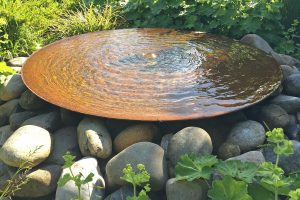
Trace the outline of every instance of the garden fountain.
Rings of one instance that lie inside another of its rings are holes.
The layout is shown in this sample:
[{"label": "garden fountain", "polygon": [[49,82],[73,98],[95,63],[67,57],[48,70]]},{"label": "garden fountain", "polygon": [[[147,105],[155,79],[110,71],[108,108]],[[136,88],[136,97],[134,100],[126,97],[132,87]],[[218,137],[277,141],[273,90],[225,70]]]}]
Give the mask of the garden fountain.
[{"label": "garden fountain", "polygon": [[277,63],[270,56],[259,50],[225,37],[216,36],[201,32],[182,32],[169,29],[123,29],[90,33],[76,36],[61,40],[47,46],[33,54],[23,66],[22,75],[24,82],[36,95],[49,102],[67,109],[87,114],[111,118],[135,120],[156,121],[198,119],[216,116],[242,109],[258,102],[270,95],[281,83],[281,71]]}]

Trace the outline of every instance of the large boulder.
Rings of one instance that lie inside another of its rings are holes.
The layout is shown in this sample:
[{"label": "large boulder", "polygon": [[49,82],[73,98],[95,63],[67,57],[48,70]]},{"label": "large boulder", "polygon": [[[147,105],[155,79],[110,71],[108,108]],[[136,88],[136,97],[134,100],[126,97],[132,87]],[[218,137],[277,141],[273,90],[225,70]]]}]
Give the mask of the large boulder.
[{"label": "large boulder", "polygon": [[247,34],[240,40],[242,43],[247,44],[251,46],[259,49],[269,54],[272,54],[270,53],[274,52],[272,48],[270,46],[263,38],[258,35],[254,34]]},{"label": "large boulder", "polygon": [[78,140],[79,145],[82,155],[87,156],[94,156],[100,158],[107,158],[111,155],[112,151],[112,142],[111,137],[103,122],[98,118],[92,117],[85,117],[79,124],[77,128]]},{"label": "large boulder", "polygon": [[18,101],[17,99],[12,99],[14,100],[11,100],[5,103],[0,106],[0,126],[2,126],[8,124],[8,120],[10,115],[18,111],[19,110],[19,106]]},{"label": "large boulder", "polygon": [[207,195],[208,187],[204,180],[196,180],[191,182],[189,181],[178,181],[174,178],[167,180],[166,186],[166,190],[167,200],[185,200],[183,199],[192,200],[205,200],[207,199]]},{"label": "large boulder", "polygon": [[251,150],[257,148],[258,146],[263,144],[265,140],[265,131],[263,126],[259,123],[255,121],[249,120],[242,122],[236,124],[231,130],[228,136],[227,141],[229,143],[239,145],[241,151],[243,152]]},{"label": "large boulder", "polygon": [[271,100],[271,103],[274,104],[278,105],[282,108],[288,113],[290,114],[299,112],[300,110],[300,98],[298,97],[291,96],[285,95],[279,95]]},{"label": "large boulder", "polygon": [[53,149],[48,159],[47,158],[47,162],[54,163],[59,165],[63,165],[64,161],[63,156],[67,153],[65,152],[69,152],[78,159],[82,157],[81,156],[77,139],[77,131],[76,127],[66,127],[61,129],[60,129],[53,133]]},{"label": "large boulder", "polygon": [[129,146],[135,143],[142,142],[147,142],[145,141],[151,142],[158,134],[158,128],[156,125],[152,124],[139,124],[128,127],[124,130],[120,132],[114,140],[114,148],[117,153],[121,152],[123,150]]},{"label": "large boulder", "polygon": [[8,101],[16,98],[20,96],[26,89],[26,87],[23,82],[20,74],[14,74],[6,77],[6,79],[3,85],[1,86],[0,91],[0,99],[4,101]]},{"label": "large boulder", "polygon": [[53,131],[57,130],[61,125],[61,121],[59,112],[55,111],[51,111],[53,112],[50,112],[38,115],[33,117],[26,120],[22,123],[22,126],[29,125],[33,125],[38,126],[52,132]]},{"label": "large boulder", "polygon": [[288,76],[283,83],[284,90],[288,95],[300,97],[300,74],[293,74],[289,76]]},{"label": "large boulder", "polygon": [[108,184],[109,186],[114,187],[123,186],[127,183],[119,178],[123,175],[123,168],[125,168],[127,164],[131,164],[132,167],[135,168],[137,164],[144,164],[147,171],[150,175],[150,180],[151,190],[156,191],[161,190],[164,186],[167,179],[167,165],[164,150],[159,146],[153,143],[147,142],[139,142],[128,147],[115,156],[111,159],[109,161],[106,166],[106,172]]},{"label": "large boulder", "polygon": [[200,128],[196,127],[187,127],[174,134],[173,137],[172,137],[168,146],[168,157],[173,165],[174,166],[175,166],[180,157],[185,154],[189,154],[192,153],[202,155],[207,154],[211,154],[213,149],[212,142],[210,137],[208,133],[204,130]]},{"label": "large boulder", "polygon": [[62,170],[60,165],[45,165],[37,169],[35,169],[26,174],[25,179],[29,179],[27,183],[21,186],[21,189],[16,192],[15,191],[15,196],[19,197],[23,197],[32,198],[45,196],[52,193],[56,190],[57,184],[58,181]]},{"label": "large boulder", "polygon": [[51,137],[50,133],[46,130],[42,128],[35,126],[31,125],[27,125],[19,128],[8,138],[0,150],[0,159],[5,163],[10,166],[16,167],[20,167],[22,164],[27,163],[32,166],[35,166],[47,159],[50,154],[51,148]]},{"label": "large boulder", "polygon": [[[81,186],[81,196],[82,200],[99,200],[104,199],[105,183],[103,178],[100,172],[97,161],[95,158],[90,157],[86,157],[74,163],[71,167],[72,172],[74,176],[81,174],[82,174],[83,177],[87,177],[90,173],[94,174],[92,181],[88,183]],[[62,187],[58,187],[56,191],[55,200],[69,200],[73,199],[77,197],[77,188],[74,182],[73,181],[69,181]],[[70,174],[70,170],[67,168],[62,171],[61,177],[68,173]]]}]

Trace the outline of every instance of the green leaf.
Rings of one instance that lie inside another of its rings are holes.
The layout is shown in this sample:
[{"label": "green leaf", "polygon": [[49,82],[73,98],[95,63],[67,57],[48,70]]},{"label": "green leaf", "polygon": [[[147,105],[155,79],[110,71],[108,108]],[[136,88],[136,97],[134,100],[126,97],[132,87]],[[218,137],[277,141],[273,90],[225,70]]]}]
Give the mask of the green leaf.
[{"label": "green leaf", "polygon": [[286,140],[284,140],[276,146],[274,148],[274,152],[278,155],[289,155],[294,153],[293,149],[293,145],[292,141]]},{"label": "green leaf", "polygon": [[214,180],[212,186],[212,187],[208,192],[208,196],[213,200],[252,200],[252,196],[248,195],[247,189],[247,185],[248,184],[243,181],[237,181],[233,179],[233,178],[229,176],[225,176],[223,180]]},{"label": "green leaf", "polygon": [[72,178],[70,174],[69,173],[65,173],[67,174],[63,174],[65,175],[59,179],[57,183],[58,185],[58,187],[62,187],[68,182],[71,180],[72,180]]},{"label": "green leaf", "polygon": [[242,180],[248,183],[252,183],[257,171],[258,167],[255,163],[247,162],[243,162],[239,160],[230,160],[228,161],[222,162],[218,164],[216,170],[220,173],[225,176],[230,176],[237,179]]},{"label": "green leaf", "polygon": [[82,181],[82,184],[85,184],[91,182],[93,179],[94,175],[95,174],[91,173]]},{"label": "green leaf", "polygon": [[0,85],[3,85],[5,81],[7,76],[11,75],[16,73],[11,67],[7,66],[5,62],[0,62]]},{"label": "green leaf", "polygon": [[289,173],[289,177],[293,182],[293,184],[291,184],[291,187],[294,191],[294,189],[300,188],[300,172],[295,172],[290,174]]},{"label": "green leaf", "polygon": [[76,157],[71,155],[70,152],[65,152],[67,153],[63,156],[64,162],[63,169],[70,168],[74,163],[74,161]]},{"label": "green leaf", "polygon": [[299,189],[292,191],[289,193],[290,199],[291,200],[299,200],[300,198],[300,187]]},{"label": "green leaf", "polygon": [[213,169],[212,168],[218,161],[216,157],[211,155],[198,156],[194,155],[188,155],[186,154],[182,156],[181,157],[176,165],[175,169],[176,175],[176,180],[185,180],[192,181],[196,179],[204,178],[205,179],[209,179],[211,175]]},{"label": "green leaf", "polygon": [[274,200],[274,196],[273,192],[270,191],[266,189],[262,186],[257,183],[253,183],[248,185],[248,191],[249,195],[254,199],[252,200]]}]

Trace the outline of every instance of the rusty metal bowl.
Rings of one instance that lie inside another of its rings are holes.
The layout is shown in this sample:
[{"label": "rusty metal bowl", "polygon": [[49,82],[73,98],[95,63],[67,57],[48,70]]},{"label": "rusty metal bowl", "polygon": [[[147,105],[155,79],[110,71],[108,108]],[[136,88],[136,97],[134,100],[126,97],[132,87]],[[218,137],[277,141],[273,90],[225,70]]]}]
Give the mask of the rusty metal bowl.
[{"label": "rusty metal bowl", "polygon": [[182,32],[169,29],[123,29],[90,33],[67,38],[48,45],[31,55],[22,68],[22,76],[27,87],[44,100],[67,109],[87,114],[111,118],[154,121],[161,120],[180,120],[212,117],[235,111],[249,106],[258,102],[270,95],[280,84],[282,75],[279,66],[272,58],[261,51],[225,37],[216,36],[200,32]]}]

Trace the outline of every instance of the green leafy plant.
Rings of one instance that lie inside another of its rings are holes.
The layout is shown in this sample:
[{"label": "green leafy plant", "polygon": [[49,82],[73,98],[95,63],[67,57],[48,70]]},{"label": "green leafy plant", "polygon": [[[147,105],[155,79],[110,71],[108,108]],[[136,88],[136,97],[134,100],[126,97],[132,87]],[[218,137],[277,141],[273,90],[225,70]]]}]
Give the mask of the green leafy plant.
[{"label": "green leafy plant", "polygon": [[[144,165],[142,164],[138,164],[136,167],[138,171],[138,173],[137,174],[129,163],[123,170],[123,174],[125,174],[120,178],[123,180],[133,185],[133,196],[131,197],[127,197],[126,200],[149,200],[149,198],[147,194],[150,190],[149,179],[150,181],[150,176],[148,172],[146,170]],[[143,188],[137,195],[137,187],[143,187]]]},{"label": "green leafy plant", "polygon": [[248,184],[243,181],[237,181],[231,177],[229,176],[225,176],[223,180],[217,180],[213,182],[212,189],[208,191],[208,196],[213,200],[252,200],[251,195],[250,197],[247,190]]},{"label": "green leafy plant", "polygon": [[86,177],[84,177],[82,173],[75,175],[72,170],[72,165],[74,164],[74,160],[76,157],[71,155],[70,152],[68,152],[63,156],[64,162],[63,169],[69,169],[69,172],[71,173],[67,173],[59,179],[58,183],[57,183],[59,187],[63,187],[64,185],[70,181],[73,181],[75,185],[77,188],[77,197],[73,200],[83,200],[83,198],[81,196],[81,189],[82,185],[87,184],[93,180],[94,175],[95,174],[91,173]]},{"label": "green leafy plant", "polygon": [[281,22],[281,9],[283,8],[283,4],[281,0],[263,0],[259,1],[247,0],[217,0],[219,1],[211,0],[183,1],[177,0],[164,0],[150,1],[130,0],[124,2],[124,14],[128,20],[129,26],[138,27],[168,27],[180,29],[188,29],[212,32],[238,38],[248,33],[255,33],[259,34],[271,42],[275,44],[281,36],[277,34],[282,32],[284,28]]},{"label": "green leafy plant", "polygon": [[282,40],[276,48],[277,51],[282,53],[292,55],[300,59],[300,42],[299,44],[300,38],[300,33],[296,29],[300,27],[299,23],[300,24],[298,19],[295,19],[287,30],[283,32],[283,38]]},{"label": "green leafy plant", "polygon": [[184,180],[193,181],[193,180],[202,178],[208,180],[210,177],[213,171],[213,167],[218,161],[216,157],[211,155],[201,156],[201,157],[194,155],[183,155],[180,159],[176,166],[175,171],[176,169],[176,180]]},{"label": "green leafy plant", "polygon": [[3,85],[5,81],[7,76],[11,75],[16,73],[13,69],[8,66],[7,66],[5,62],[0,62],[0,86],[2,86]]},{"label": "green leafy plant", "polygon": [[261,185],[265,188],[273,192],[275,196],[275,200],[279,199],[278,194],[284,195],[288,195],[288,190],[289,192],[288,186],[290,186],[293,182],[292,178],[285,177],[284,172],[284,170],[278,166],[280,156],[293,154],[293,146],[292,142],[284,138],[284,133],[282,128],[276,128],[271,131],[266,132],[267,137],[268,145],[273,147],[273,150],[276,155],[276,159],[275,164],[268,162],[266,162],[262,163],[258,171],[258,176],[262,178],[259,180]]},{"label": "green leafy plant", "polygon": [[[300,183],[300,172],[296,172],[286,175],[283,169],[278,166],[279,161],[281,156],[285,156],[293,154],[293,143],[290,141],[284,138],[283,128],[276,128],[266,133],[267,139],[267,143],[265,146],[272,148],[276,156],[276,160],[274,164],[270,162],[264,162],[259,165],[252,163],[236,160],[222,161],[211,155],[198,156],[194,155],[182,155],[175,168],[176,176],[176,180],[180,181],[184,180],[188,181],[192,181],[196,179],[205,179],[209,187],[208,196],[214,200],[236,200],[240,199],[249,200],[253,199],[254,200],[278,200],[280,195],[282,196],[289,197],[293,200],[298,198]],[[212,174],[217,175],[217,179],[212,181],[211,185],[209,184]]]}]

